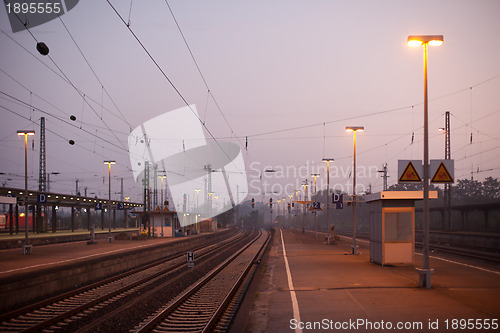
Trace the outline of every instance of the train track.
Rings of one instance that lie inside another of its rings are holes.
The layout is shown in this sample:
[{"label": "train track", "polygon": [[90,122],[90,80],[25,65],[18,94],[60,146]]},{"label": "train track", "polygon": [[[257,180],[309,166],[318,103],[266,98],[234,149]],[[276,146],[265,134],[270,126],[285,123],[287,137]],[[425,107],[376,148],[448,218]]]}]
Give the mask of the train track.
[{"label": "train track", "polygon": [[238,306],[237,296],[243,294],[246,285],[244,281],[248,276],[247,283],[251,278],[249,272],[256,269],[255,263],[260,260],[270,239],[270,232],[262,232],[250,243],[226,260],[177,298],[165,307],[161,309],[134,328],[133,332],[201,332],[226,331]]},{"label": "train track", "polygon": [[[93,314],[126,297],[152,288],[166,279],[166,277],[175,275],[186,268],[185,252],[171,255],[158,262],[128,272],[49,299],[39,303],[0,315],[0,332],[40,332],[45,330],[50,331],[72,331],[71,326],[82,326],[76,323]],[[212,243],[193,249],[199,261],[208,260],[225,250],[232,249],[248,237],[248,233],[240,232],[226,240]]]}]

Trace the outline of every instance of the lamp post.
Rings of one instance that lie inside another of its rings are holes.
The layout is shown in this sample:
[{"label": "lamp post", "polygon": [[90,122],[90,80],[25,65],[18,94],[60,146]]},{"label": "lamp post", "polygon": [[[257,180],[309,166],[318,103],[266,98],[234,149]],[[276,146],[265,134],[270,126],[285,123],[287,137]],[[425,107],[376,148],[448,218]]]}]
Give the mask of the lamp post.
[{"label": "lamp post", "polygon": [[330,178],[329,174],[330,166],[330,162],[332,162],[335,160],[332,158],[323,158],[322,161],[327,163],[327,204],[326,202],[327,208],[327,218],[328,238],[328,244],[330,244],[331,240],[334,235],[333,236],[331,232],[330,221],[330,212],[329,214],[330,208]]},{"label": "lamp post", "polygon": [[[310,175],[314,177],[314,187],[315,197],[314,204],[315,206],[317,202],[317,177],[321,174],[317,173],[314,173]],[[314,211],[314,216],[315,234],[315,238],[317,238],[317,209],[313,205]]]},{"label": "lamp post", "polygon": [[356,234],[357,228],[356,223],[357,225],[356,206],[357,201],[356,188],[356,131],[364,131],[364,126],[349,126],[345,128],[347,132],[353,132],[353,196],[352,200],[353,214],[353,234],[352,238],[353,242],[352,247],[352,254],[355,255],[359,253],[357,253]]},{"label": "lamp post", "polygon": [[24,136],[25,150],[25,196],[24,200],[25,210],[25,243],[23,247],[23,254],[32,254],[32,246],[28,244],[28,191],[27,160],[27,140],[28,136],[35,136],[35,130],[18,130],[17,133],[18,136]]},{"label": "lamp post", "polygon": [[110,243],[112,242],[111,229],[111,165],[117,163],[114,161],[108,160],[103,163],[108,165],[108,183],[109,187],[108,204],[108,242]]},{"label": "lamp post", "polygon": [[195,189],[196,193],[197,193],[196,198],[197,198],[196,209],[196,219],[195,230],[198,231],[198,225],[197,221],[199,206],[199,195],[200,189]]},{"label": "lamp post", "polygon": [[164,234],[163,231],[164,223],[163,212],[165,207],[164,203],[163,190],[164,189],[163,180],[168,176],[162,175],[164,176],[159,176],[157,177],[161,179],[161,208],[162,206],[161,213],[161,236],[162,238]]},{"label": "lamp post", "polygon": [[305,217],[307,210],[306,211],[307,197],[307,189],[308,183],[306,178],[305,182],[302,185],[304,189],[304,201],[303,208],[302,225],[302,233],[305,234]]},{"label": "lamp post", "polygon": [[428,100],[427,77],[427,69],[428,45],[433,46],[438,46],[442,44],[444,39],[442,35],[422,35],[418,36],[409,36],[407,40],[408,46],[418,46],[423,45],[424,53],[424,157],[423,166],[424,170],[423,183],[423,261],[423,267],[418,270],[420,275],[420,286],[426,286],[427,290],[431,288],[431,282],[430,277],[433,272],[433,270],[429,268],[429,190],[429,161],[428,132]]}]

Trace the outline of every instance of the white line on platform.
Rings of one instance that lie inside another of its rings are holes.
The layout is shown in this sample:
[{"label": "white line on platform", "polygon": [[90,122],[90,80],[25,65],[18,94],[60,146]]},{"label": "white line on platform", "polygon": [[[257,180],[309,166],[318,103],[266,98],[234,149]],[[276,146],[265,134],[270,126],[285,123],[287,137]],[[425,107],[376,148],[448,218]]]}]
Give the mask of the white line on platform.
[{"label": "white line on platform", "polygon": [[[436,259],[447,262],[463,266],[476,269],[487,272],[495,274],[500,275],[500,272],[498,271],[491,270],[484,268],[472,265],[459,262],[435,256],[428,256],[431,258]],[[423,255],[420,253],[415,253],[418,255]]]},{"label": "white line on platform", "polygon": [[[436,259],[455,264],[467,267],[472,268],[491,273],[495,274],[500,275],[500,272],[498,271],[491,270],[484,268],[455,261],[435,256],[430,256],[430,258]],[[358,239],[356,240],[359,242],[369,243],[369,241]],[[353,237],[342,236],[338,236],[341,237],[350,239]],[[420,253],[415,253],[415,254],[419,255],[423,255]]]},{"label": "white line on platform", "polygon": [[[296,295],[293,284],[289,266],[287,258],[286,253],[283,235],[281,228],[280,230],[282,243],[283,253],[284,260],[287,274],[289,288],[291,297],[293,312],[294,319],[295,319],[297,323],[301,323],[299,307]],[[302,329],[301,329],[297,327],[294,332],[301,333],[302,333]]]}]

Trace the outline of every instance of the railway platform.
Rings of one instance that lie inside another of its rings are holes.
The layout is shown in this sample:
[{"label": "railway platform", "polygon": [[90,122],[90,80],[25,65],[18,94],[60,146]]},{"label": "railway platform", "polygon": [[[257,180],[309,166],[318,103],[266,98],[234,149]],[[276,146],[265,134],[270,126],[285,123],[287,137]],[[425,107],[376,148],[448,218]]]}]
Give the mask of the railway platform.
[{"label": "railway platform", "polygon": [[[107,239],[108,232],[96,232],[96,239],[94,244],[87,244],[89,237],[89,231],[81,231],[79,232],[59,232],[55,234],[50,233],[38,235],[30,235],[30,241],[35,238],[48,237],[55,239],[60,238],[60,242],[55,240],[53,244],[41,245],[34,245],[32,255],[24,255],[21,248],[7,248],[0,250],[0,280],[10,277],[13,278],[21,274],[27,274],[58,266],[87,261],[91,259],[119,253],[147,248],[161,243],[165,243],[174,241],[178,238],[152,238],[137,241],[113,240],[110,244]],[[0,237],[0,242],[17,242],[24,243],[24,235],[10,236],[4,235]],[[70,242],[61,240],[71,235],[75,240]],[[121,232],[116,230],[115,234]]]},{"label": "railway platform", "polygon": [[[16,307],[41,300],[53,293],[59,293],[87,283],[99,279],[147,264],[163,257],[170,252],[187,251],[210,239],[215,239],[225,232],[221,231],[216,233],[203,234],[184,237],[157,238],[120,240],[116,239],[109,243],[107,239],[107,232],[96,235],[96,241],[92,244],[88,244],[88,238],[80,241],[62,242],[54,244],[33,246],[32,254],[26,256],[20,248],[12,248],[0,250],[0,304],[0,313],[10,311]],[[64,235],[52,235],[52,237],[59,237]]]},{"label": "railway platform", "polygon": [[432,279],[432,289],[419,288],[419,276],[414,267],[421,266],[422,256],[415,254],[415,266],[380,266],[369,262],[369,242],[358,239],[359,255],[351,255],[351,238],[343,237],[333,245],[327,245],[324,241],[324,235],[304,234],[300,231],[276,228],[272,245],[257,274],[241,312],[233,327],[233,331],[258,332],[433,332],[496,332],[500,330],[500,267],[488,266],[475,262],[431,255],[430,266],[435,269]]}]

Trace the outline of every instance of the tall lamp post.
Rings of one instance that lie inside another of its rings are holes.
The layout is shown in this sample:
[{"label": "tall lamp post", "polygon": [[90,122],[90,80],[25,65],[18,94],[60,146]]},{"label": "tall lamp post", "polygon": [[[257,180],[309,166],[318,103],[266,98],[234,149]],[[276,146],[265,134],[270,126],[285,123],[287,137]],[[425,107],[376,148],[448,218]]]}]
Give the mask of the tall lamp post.
[{"label": "tall lamp post", "polygon": [[25,150],[25,196],[24,200],[25,210],[25,243],[23,247],[23,253],[27,255],[32,253],[32,246],[28,244],[28,191],[27,160],[27,140],[28,136],[35,136],[35,130],[18,130],[17,133],[18,136],[24,136]]},{"label": "tall lamp post", "polygon": [[330,178],[329,174],[330,166],[330,162],[332,162],[335,160],[332,158],[323,158],[322,161],[327,163],[327,197],[326,201],[327,209],[327,218],[328,238],[328,243],[329,245],[333,237],[335,236],[330,232],[332,231],[330,225]]},{"label": "tall lamp post", "polygon": [[305,234],[305,217],[307,210],[306,211],[307,197],[307,189],[308,183],[306,178],[305,182],[302,185],[304,189],[304,201],[303,208],[302,225],[302,233]]},{"label": "tall lamp post", "polygon": [[165,236],[164,235],[163,231],[164,223],[163,212],[165,207],[165,203],[163,193],[164,186],[163,184],[163,180],[168,177],[166,175],[158,176],[161,180],[161,208],[162,206],[161,213],[161,237]]},{"label": "tall lamp post", "polygon": [[423,267],[418,269],[420,276],[420,286],[424,286],[429,289],[431,288],[431,281],[430,277],[433,272],[433,270],[429,268],[429,162],[428,133],[428,101],[427,78],[427,68],[428,46],[439,46],[444,42],[443,35],[415,35],[408,37],[407,42],[409,46],[418,46],[423,45],[424,53],[424,157],[423,166],[424,170],[423,183],[423,261]]},{"label": "tall lamp post", "polygon": [[108,165],[108,176],[109,180],[108,183],[109,187],[108,206],[108,225],[109,229],[108,234],[108,242],[110,243],[112,242],[111,229],[111,165],[117,163],[114,161],[108,160],[103,163]]},{"label": "tall lamp post", "polygon": [[356,131],[364,131],[364,126],[349,126],[345,128],[347,132],[353,132],[353,196],[352,200],[353,214],[353,220],[352,253],[354,255],[358,254],[357,250],[356,237],[357,225],[356,227],[357,222],[356,209],[357,198],[356,189],[356,170],[357,172],[356,165]]},{"label": "tall lamp post", "polygon": [[[321,174],[317,173],[314,173],[310,175],[314,177],[314,190],[315,194],[314,205],[318,204],[317,203],[317,177]],[[314,216],[315,234],[315,238],[317,238],[317,211],[316,207],[312,207],[314,208]]]}]

